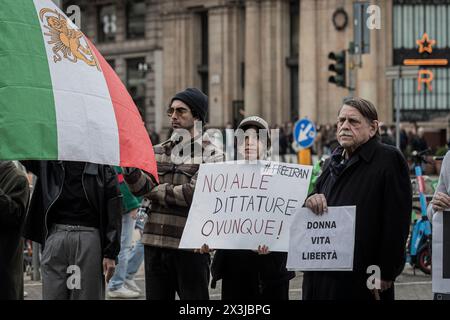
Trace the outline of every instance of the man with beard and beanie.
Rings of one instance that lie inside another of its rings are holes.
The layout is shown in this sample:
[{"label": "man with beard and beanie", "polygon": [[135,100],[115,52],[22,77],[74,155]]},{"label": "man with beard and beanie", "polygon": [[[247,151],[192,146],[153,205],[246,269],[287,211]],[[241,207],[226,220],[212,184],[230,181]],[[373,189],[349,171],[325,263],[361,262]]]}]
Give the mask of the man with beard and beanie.
[{"label": "man with beard and beanie", "polygon": [[91,163],[70,161],[20,161],[28,170],[37,176],[36,184],[33,192],[25,227],[25,237],[42,244],[43,248],[41,263],[43,300],[101,300],[105,298],[105,283],[112,277],[115,267],[115,261],[120,249],[120,242],[122,211],[122,194],[120,193],[117,176],[112,166]]},{"label": "man with beard and beanie", "polygon": [[21,236],[29,197],[29,185],[28,180],[24,173],[18,169],[12,161],[0,161],[0,300],[14,300],[23,299],[23,241]]},{"label": "man with beard and beanie", "polygon": [[[394,300],[394,281],[404,268],[405,260],[405,250],[410,224],[410,215],[412,208],[412,194],[408,166],[401,152],[395,147],[380,143],[378,131],[378,118],[375,106],[369,101],[355,97],[345,99],[338,115],[337,126],[337,137],[339,145],[324,165],[323,171],[311,195],[305,200],[305,206],[318,215],[326,214],[328,206],[356,206],[355,246],[352,271],[321,271],[305,272],[303,283],[303,300],[333,300],[338,299],[361,300],[371,300],[375,299]],[[375,289],[370,290],[366,282],[371,274],[366,274],[369,266],[379,267],[381,279],[375,281]]]},{"label": "man with beard and beanie", "polygon": [[206,95],[196,88],[188,88],[177,93],[171,100],[167,113],[173,132],[170,139],[154,147],[159,177],[159,184],[148,174],[136,168],[125,168],[124,177],[132,192],[137,196],[142,196],[151,200],[151,211],[145,225],[142,239],[145,249],[145,265],[146,299],[151,300],[174,300],[176,292],[181,300],[204,300],[209,299],[208,289],[210,273],[209,265],[210,259],[209,253],[202,253],[195,251],[178,249],[192,201],[200,163],[223,162],[223,152],[215,147],[210,141],[206,141],[195,125],[197,121],[204,122],[207,114],[208,104],[208,99]]}]

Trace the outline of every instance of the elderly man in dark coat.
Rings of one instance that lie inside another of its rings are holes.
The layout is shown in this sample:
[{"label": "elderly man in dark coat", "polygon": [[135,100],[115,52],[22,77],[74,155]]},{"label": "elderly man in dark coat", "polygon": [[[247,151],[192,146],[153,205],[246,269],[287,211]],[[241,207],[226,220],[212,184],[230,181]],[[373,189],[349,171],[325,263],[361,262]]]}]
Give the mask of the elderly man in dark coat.
[{"label": "elderly man in dark coat", "polygon": [[[378,131],[378,118],[375,106],[368,101],[360,98],[347,98],[339,112],[337,136],[340,145],[326,164],[314,190],[304,204],[316,214],[326,214],[328,206],[343,206],[356,205],[356,218],[354,260],[353,271],[349,272],[321,271],[305,273],[303,283],[303,300],[353,299],[369,300],[374,299],[394,299],[394,281],[404,268],[406,243],[409,230],[412,201],[411,186],[407,163],[401,153],[394,147],[380,143]],[[379,279],[371,286],[367,286],[367,280],[374,274],[368,272],[368,266],[375,266],[380,272]]]},{"label": "elderly man in dark coat", "polygon": [[23,299],[23,249],[22,232],[29,196],[29,184],[26,176],[10,161],[0,161],[0,300],[11,300]]}]

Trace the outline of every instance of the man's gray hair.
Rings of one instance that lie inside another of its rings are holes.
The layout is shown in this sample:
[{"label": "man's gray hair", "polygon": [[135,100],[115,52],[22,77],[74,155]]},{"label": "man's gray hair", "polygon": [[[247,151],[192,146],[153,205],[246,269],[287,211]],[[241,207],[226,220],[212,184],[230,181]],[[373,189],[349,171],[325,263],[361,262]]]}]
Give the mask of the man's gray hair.
[{"label": "man's gray hair", "polygon": [[[367,119],[370,124],[374,121],[378,121],[378,115],[377,110],[374,104],[367,100],[359,97],[348,97],[343,99],[343,105],[346,105],[354,108],[358,110],[363,116],[363,117]],[[379,136],[379,131],[377,130],[376,136]],[[342,107],[339,110],[338,114],[339,114]]]}]

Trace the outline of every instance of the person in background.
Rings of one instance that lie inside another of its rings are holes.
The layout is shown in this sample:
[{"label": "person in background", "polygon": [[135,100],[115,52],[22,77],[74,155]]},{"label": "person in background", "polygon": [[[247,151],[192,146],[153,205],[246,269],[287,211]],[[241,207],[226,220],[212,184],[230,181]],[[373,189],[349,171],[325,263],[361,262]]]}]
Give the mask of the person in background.
[{"label": "person in background", "polygon": [[380,134],[381,142],[385,144],[394,146],[396,145],[395,142],[394,138],[388,133],[388,128],[385,124],[381,124],[380,127]]},{"label": "person in background", "polygon": [[0,161],[0,300],[22,300],[24,295],[23,278],[23,240],[21,236],[26,214],[27,207],[29,200],[29,183],[27,178],[23,172],[16,167],[12,161]]},{"label": "person in background", "polygon": [[412,138],[411,145],[412,151],[415,151],[420,152],[428,149],[428,145],[424,137],[424,132],[425,134],[424,128],[420,127],[419,127],[417,131],[417,135],[414,135],[413,140]]},{"label": "person in background", "polygon": [[125,284],[128,289],[132,290],[141,294],[142,292],[141,288],[137,284],[134,279],[134,278],[138,271],[144,260],[144,245],[142,242],[142,237],[145,223],[148,218],[148,215],[151,209],[151,203],[148,199],[144,198],[141,203],[140,207],[139,207],[135,226],[135,230],[138,230],[140,237],[135,243],[131,252],[126,273],[126,277]]},{"label": "person in background", "polygon": [[137,210],[140,205],[140,199],[136,197],[132,194],[124,180],[122,167],[115,167],[119,183],[120,190],[123,196],[123,207],[122,224],[120,250],[118,257],[118,265],[117,265],[113,276],[108,285],[107,298],[121,298],[125,299],[132,298],[136,298],[140,296],[140,292],[133,290],[127,286],[126,277],[129,259],[131,255],[131,248],[133,237],[133,231],[135,226],[137,215]]},{"label": "person in background", "polygon": [[159,135],[155,130],[151,129],[149,130],[149,134],[152,144],[152,145],[156,145],[160,143],[160,137]]},{"label": "person in background", "polygon": [[287,122],[285,126],[286,128],[285,134],[286,134],[288,144],[287,145],[286,162],[289,163],[297,163],[297,154],[295,150],[294,151],[294,146],[296,143],[294,140],[293,129],[294,131],[294,124],[291,122]]},{"label": "person in background", "polygon": [[[430,221],[433,221],[433,217],[436,213],[441,212],[445,212],[445,214],[450,214],[450,152],[447,152],[443,160],[441,170],[437,187],[432,199],[428,207],[427,212],[428,217]],[[434,300],[450,300],[450,294],[435,293]]]}]

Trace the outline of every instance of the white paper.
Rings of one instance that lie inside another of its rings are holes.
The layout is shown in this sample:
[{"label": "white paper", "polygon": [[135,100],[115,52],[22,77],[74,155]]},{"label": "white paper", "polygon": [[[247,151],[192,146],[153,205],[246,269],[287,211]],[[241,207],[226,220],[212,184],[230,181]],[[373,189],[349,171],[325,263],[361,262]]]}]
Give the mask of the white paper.
[{"label": "white paper", "polygon": [[289,243],[289,228],[293,217],[297,209],[302,206],[306,198],[312,172],[312,167],[285,163],[261,161],[256,164],[230,163],[201,164],[192,204],[180,243],[179,248],[200,248],[204,243],[213,249],[245,249],[256,250],[260,244],[268,246],[270,251],[276,251],[287,252]]},{"label": "white paper", "polygon": [[289,247],[287,264],[287,268],[292,270],[307,271],[319,271],[317,270],[330,271],[334,270],[343,271],[349,271],[353,270],[354,245],[355,241],[355,230],[356,206],[347,206],[345,207],[328,207],[328,212],[319,216],[313,213],[310,209],[304,208],[300,208],[296,214],[294,220],[291,225]]},{"label": "white paper", "polygon": [[[443,212],[438,212],[433,216],[432,245],[432,293],[450,293],[450,279],[443,279]],[[445,212],[444,214],[450,214],[450,212]]]}]

